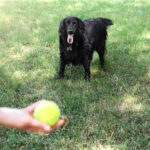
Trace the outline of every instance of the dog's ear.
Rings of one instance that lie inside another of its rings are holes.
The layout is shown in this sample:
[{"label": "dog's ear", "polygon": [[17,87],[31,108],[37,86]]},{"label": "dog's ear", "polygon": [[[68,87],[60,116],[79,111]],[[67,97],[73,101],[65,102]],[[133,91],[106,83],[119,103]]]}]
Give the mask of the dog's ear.
[{"label": "dog's ear", "polygon": [[82,34],[83,34],[84,30],[84,24],[82,20],[78,19],[79,29],[79,33]]},{"label": "dog's ear", "polygon": [[60,23],[59,27],[59,31],[58,29],[60,35],[64,35],[66,33],[65,24],[65,19],[63,19]]}]

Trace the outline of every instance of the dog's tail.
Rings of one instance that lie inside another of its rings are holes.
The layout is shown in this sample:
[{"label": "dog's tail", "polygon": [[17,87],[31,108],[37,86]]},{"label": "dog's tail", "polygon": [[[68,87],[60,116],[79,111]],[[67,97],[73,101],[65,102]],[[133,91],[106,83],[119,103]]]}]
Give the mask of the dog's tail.
[{"label": "dog's tail", "polygon": [[113,24],[112,20],[105,18],[101,18],[101,19],[103,23],[106,27],[112,25],[113,25]]}]

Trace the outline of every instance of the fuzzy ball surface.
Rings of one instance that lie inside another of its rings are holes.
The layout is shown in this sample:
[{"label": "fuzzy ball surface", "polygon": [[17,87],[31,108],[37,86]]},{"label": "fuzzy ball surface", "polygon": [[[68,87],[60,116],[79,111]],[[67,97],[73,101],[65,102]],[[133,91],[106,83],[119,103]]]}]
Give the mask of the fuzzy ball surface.
[{"label": "fuzzy ball surface", "polygon": [[35,107],[33,115],[35,119],[36,119],[49,125],[50,126],[54,126],[58,121],[60,117],[60,110],[58,106],[55,102],[46,100],[40,103]]}]

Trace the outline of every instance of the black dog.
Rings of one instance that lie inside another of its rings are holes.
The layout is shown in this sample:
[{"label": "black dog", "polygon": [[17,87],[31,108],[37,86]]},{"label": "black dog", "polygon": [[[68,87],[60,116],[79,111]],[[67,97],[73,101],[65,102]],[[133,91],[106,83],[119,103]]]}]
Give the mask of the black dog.
[{"label": "black dog", "polygon": [[59,37],[60,57],[60,64],[59,79],[64,77],[64,72],[66,64],[72,63],[74,65],[82,64],[84,66],[85,74],[85,79],[89,79],[90,77],[90,62],[91,62],[94,50],[98,52],[100,59],[100,64],[102,68],[104,65],[104,56],[106,49],[105,45],[107,38],[107,26],[111,25],[113,24],[111,20],[104,18],[97,18],[89,19],[82,21],[79,18],[75,17],[67,17],[60,22],[59,31]]}]

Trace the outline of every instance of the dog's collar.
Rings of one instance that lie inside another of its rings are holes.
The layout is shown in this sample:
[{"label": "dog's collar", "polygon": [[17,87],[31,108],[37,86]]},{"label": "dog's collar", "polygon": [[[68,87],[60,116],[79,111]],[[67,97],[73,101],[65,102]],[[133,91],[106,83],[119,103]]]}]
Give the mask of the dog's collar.
[{"label": "dog's collar", "polygon": [[72,51],[72,46],[68,46],[67,49],[67,51]]}]

